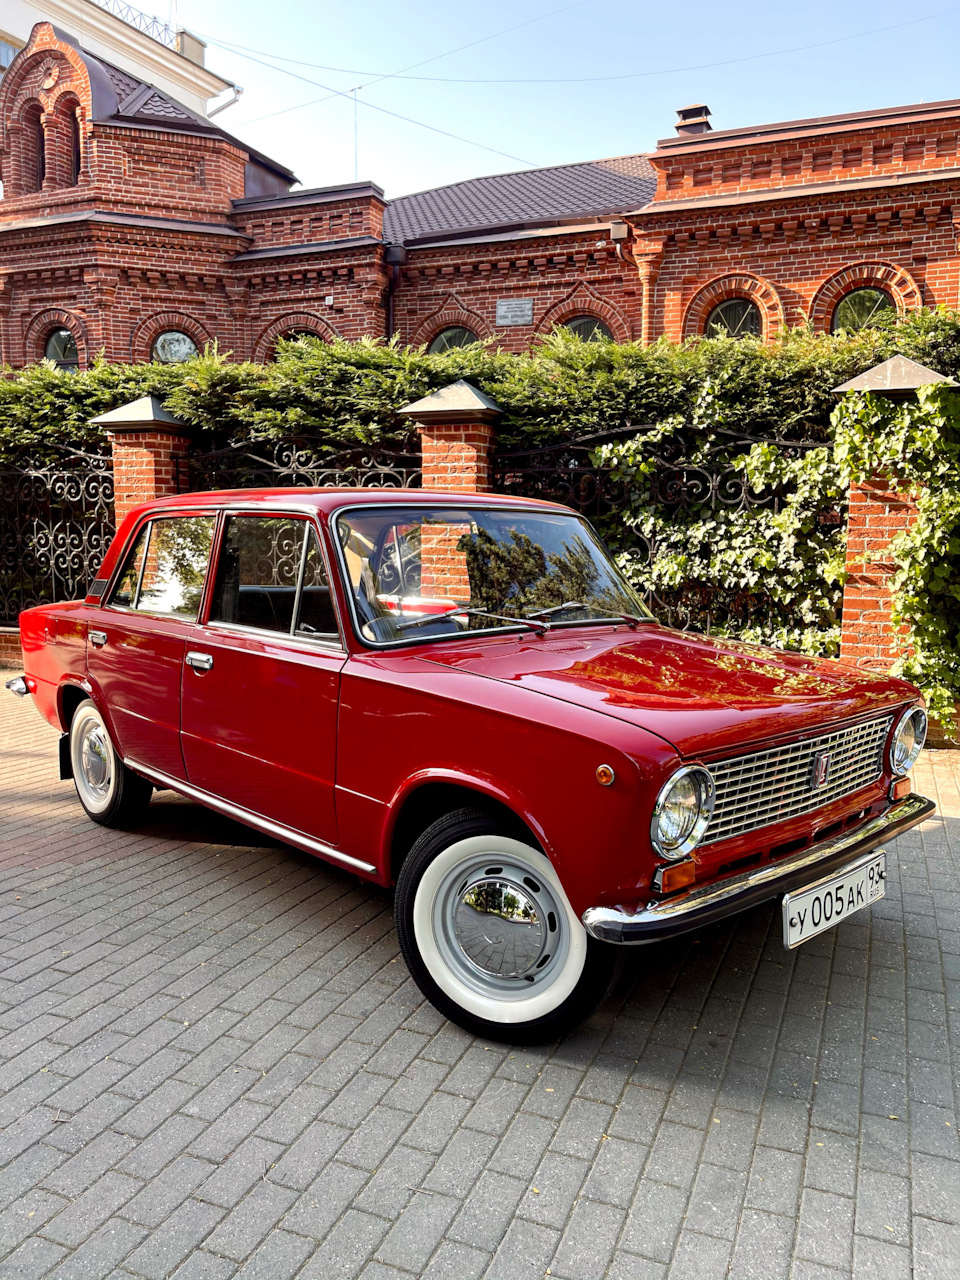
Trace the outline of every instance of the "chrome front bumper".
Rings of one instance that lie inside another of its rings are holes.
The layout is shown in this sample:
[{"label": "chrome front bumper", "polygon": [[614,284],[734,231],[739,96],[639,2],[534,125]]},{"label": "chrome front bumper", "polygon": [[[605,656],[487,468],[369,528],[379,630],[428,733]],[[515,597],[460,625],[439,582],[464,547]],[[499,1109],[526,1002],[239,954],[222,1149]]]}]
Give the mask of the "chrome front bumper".
[{"label": "chrome front bumper", "polygon": [[596,939],[617,944],[642,944],[657,941],[708,925],[787,892],[792,892],[839,870],[922,821],[935,810],[935,803],[915,793],[892,805],[885,813],[843,834],[773,863],[661,900],[651,900],[644,906],[589,907],[581,918],[588,933]]}]

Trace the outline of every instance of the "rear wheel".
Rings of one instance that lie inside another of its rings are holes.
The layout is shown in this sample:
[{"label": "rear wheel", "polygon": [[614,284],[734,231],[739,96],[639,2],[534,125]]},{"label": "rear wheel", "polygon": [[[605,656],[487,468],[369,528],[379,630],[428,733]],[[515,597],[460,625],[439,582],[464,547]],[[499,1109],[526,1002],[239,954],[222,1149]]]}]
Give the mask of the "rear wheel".
[{"label": "rear wheel", "polygon": [[141,816],[152,795],[152,785],[126,767],[117,754],[102,716],[92,700],[86,699],[77,708],[70,723],[69,740],[71,768],[79,800],[88,816],[97,823],[107,826],[122,826]]},{"label": "rear wheel", "polygon": [[586,1018],[604,998],[619,970],[618,950],[589,938],[569,902],[551,862],[541,851],[505,832],[501,824],[483,812],[465,808],[439,819],[420,836],[404,862],[397,884],[396,923],[403,956],[419,988],[442,1013],[474,1034],[515,1043],[535,1043],[556,1039]]}]

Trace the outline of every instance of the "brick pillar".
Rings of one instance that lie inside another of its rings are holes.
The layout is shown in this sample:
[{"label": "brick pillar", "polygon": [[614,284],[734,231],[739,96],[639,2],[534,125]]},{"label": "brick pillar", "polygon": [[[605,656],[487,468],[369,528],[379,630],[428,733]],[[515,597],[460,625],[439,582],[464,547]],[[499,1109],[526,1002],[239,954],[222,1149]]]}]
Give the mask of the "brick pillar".
[{"label": "brick pillar", "polygon": [[147,396],[97,417],[90,421],[105,430],[112,446],[113,464],[115,522],[118,526],[131,509],[143,503],[180,492],[180,476],[185,467],[192,428],[165,410],[155,397]]},{"label": "brick pillar", "polygon": [[887,672],[903,650],[902,637],[907,627],[894,627],[891,618],[891,599],[888,583],[896,565],[889,555],[889,544],[896,534],[909,527],[916,515],[916,509],[908,495],[891,490],[885,478],[877,477],[868,484],[851,486],[849,497],[849,519],[846,550],[847,581],[844,588],[841,639],[841,659],[869,669]]},{"label": "brick pillar", "polygon": [[[891,490],[885,477],[877,475],[864,485],[851,485],[849,497],[849,519],[846,552],[847,581],[844,591],[841,636],[841,659],[866,667],[886,672],[904,651],[903,628],[894,628],[890,617],[891,601],[888,582],[896,567],[889,555],[889,545],[896,534],[907,529],[916,517],[916,509],[908,494]],[[898,354],[833,389],[839,395],[868,392],[884,400],[899,401],[913,400],[920,388],[937,384],[958,385],[950,378]]]},{"label": "brick pillar", "polygon": [[422,445],[422,485],[424,489],[466,492],[489,492],[491,488],[491,465],[495,436],[495,423],[503,413],[500,407],[490,398],[466,381],[461,380],[405,407],[399,413],[417,423]]},{"label": "brick pillar", "polygon": [[[495,437],[495,424],[502,411],[496,403],[466,381],[461,380],[406,407],[399,412],[417,423],[422,445],[422,487],[431,491],[476,493],[489,492],[492,487],[491,463]],[[467,529],[462,526],[424,528],[421,544],[421,591],[424,597],[461,602],[470,600],[470,588],[464,553],[458,550],[459,539]]]},{"label": "brick pillar", "polygon": [[494,430],[488,423],[471,424],[442,424],[420,425],[419,430],[422,449],[422,483],[424,488],[454,491],[487,492],[491,490],[491,457],[495,436]]}]

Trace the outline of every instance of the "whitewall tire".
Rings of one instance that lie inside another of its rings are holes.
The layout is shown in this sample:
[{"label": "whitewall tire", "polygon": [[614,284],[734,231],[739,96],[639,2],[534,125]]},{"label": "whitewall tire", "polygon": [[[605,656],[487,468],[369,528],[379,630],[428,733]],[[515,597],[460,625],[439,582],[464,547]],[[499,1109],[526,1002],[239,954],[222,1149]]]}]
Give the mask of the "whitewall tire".
[{"label": "whitewall tire", "polygon": [[553,865],[540,850],[506,832],[493,816],[477,810],[464,809],[441,818],[423,833],[406,858],[398,879],[396,913],[398,934],[405,960],[423,993],[447,1016],[474,1033],[515,1043],[555,1039],[588,1016],[605,995],[619,967],[617,950],[589,938],[568,900]]},{"label": "whitewall tire", "polygon": [[149,801],[153,786],[124,765],[115,749],[104,719],[93,700],[87,699],[78,706],[71,720],[69,734],[70,762],[78,797],[87,815],[99,824],[109,826],[120,825],[138,816]]}]

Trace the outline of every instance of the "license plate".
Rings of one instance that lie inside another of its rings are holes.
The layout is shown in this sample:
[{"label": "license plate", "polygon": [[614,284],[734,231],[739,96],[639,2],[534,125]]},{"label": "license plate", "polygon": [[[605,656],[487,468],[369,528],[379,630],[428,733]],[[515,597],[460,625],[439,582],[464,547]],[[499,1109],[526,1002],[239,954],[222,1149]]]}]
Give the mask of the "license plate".
[{"label": "license plate", "polygon": [[881,852],[872,854],[842,872],[824,879],[798,892],[785,895],[782,901],[784,946],[789,949],[794,948],[883,897],[885,893],[885,854]]}]

